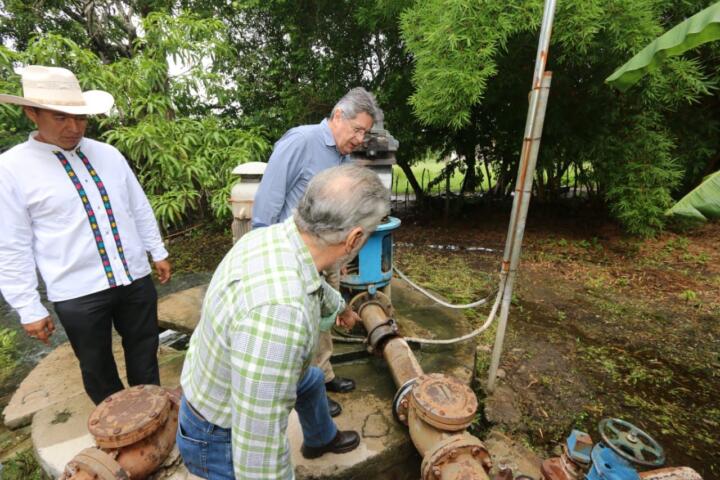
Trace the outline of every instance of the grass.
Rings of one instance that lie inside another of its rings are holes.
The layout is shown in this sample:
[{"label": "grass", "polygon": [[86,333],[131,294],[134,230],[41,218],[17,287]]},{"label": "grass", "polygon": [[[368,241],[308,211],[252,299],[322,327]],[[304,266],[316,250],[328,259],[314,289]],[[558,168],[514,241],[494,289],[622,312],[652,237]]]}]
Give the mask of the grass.
[{"label": "grass", "polygon": [[4,384],[7,378],[11,375],[18,363],[18,356],[16,344],[16,333],[18,332],[4,328],[0,330],[0,384]]},{"label": "grass", "polygon": [[[446,164],[446,161],[439,161],[431,154],[427,154],[425,158],[410,167],[416,179],[424,191],[428,192],[428,184],[441,173]],[[406,193],[412,194],[413,190],[408,181],[404,172],[399,166],[395,165],[393,168],[393,194],[402,195]],[[450,189],[454,194],[460,191],[465,174],[456,169],[451,177]],[[483,166],[481,170],[483,178],[480,186],[484,190],[488,190],[495,181],[495,172],[491,169],[491,179],[487,178],[485,169]],[[570,169],[563,178],[562,183],[565,186],[572,187],[575,182],[575,173],[573,169]],[[441,181],[437,185],[433,186],[431,193],[442,193],[445,189],[445,182]],[[584,168],[589,172],[592,167],[587,163]]]},{"label": "grass", "polygon": [[[411,167],[417,181],[422,186],[423,190],[427,191],[429,182],[439,175],[446,163],[428,159],[417,163]],[[395,165],[393,168],[393,193],[400,195],[407,193],[412,194],[413,190],[409,183],[405,174],[399,166]],[[451,192],[459,192],[465,175],[456,170],[451,177]],[[445,183],[444,181],[433,187],[433,192],[443,192],[445,188]]]},{"label": "grass", "polygon": [[464,303],[474,301],[487,295],[492,291],[496,282],[496,276],[492,273],[484,273],[480,274],[468,266],[465,258],[459,255],[449,255],[432,252],[424,252],[417,248],[405,247],[396,251],[396,265],[417,283],[426,288],[443,296],[453,303]]},{"label": "grass", "polygon": [[0,472],[0,477],[3,480],[45,480],[48,478],[41,468],[33,454],[31,448],[21,452],[2,464],[2,469]]}]

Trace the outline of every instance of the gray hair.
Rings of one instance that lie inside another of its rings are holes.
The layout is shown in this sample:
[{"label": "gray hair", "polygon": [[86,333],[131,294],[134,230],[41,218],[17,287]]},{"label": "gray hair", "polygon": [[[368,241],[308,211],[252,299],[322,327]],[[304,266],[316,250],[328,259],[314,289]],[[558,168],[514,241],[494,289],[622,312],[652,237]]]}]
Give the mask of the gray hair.
[{"label": "gray hair", "polygon": [[366,236],[374,231],[385,216],[389,215],[389,206],[390,192],[382,183],[377,174],[368,168],[347,164],[322,171],[311,180],[294,214],[295,223],[300,231],[310,234],[325,245],[334,245],[343,242],[353,228],[362,227]]},{"label": "gray hair", "polygon": [[374,95],[361,87],[357,87],[352,89],[341,98],[336,104],[331,111],[330,118],[333,118],[337,110],[341,110],[344,118],[349,119],[353,119],[360,113],[367,113],[373,119],[373,123],[382,123],[383,119],[383,112],[378,106]]}]

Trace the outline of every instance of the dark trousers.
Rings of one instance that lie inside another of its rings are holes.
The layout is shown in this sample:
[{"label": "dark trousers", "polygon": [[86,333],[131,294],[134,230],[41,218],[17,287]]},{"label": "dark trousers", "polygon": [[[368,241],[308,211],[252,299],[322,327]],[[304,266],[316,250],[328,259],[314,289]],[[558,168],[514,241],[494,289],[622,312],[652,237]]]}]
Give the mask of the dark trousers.
[{"label": "dark trousers", "polygon": [[112,326],[118,332],[122,339],[129,385],[152,384],[159,385],[159,372],[157,358],[158,343],[157,294],[150,274],[125,286],[120,286],[74,299],[54,303],[55,310],[79,361],[85,390],[95,404],[102,402],[106,397],[124,388],[119,376],[116,364],[112,354]]}]

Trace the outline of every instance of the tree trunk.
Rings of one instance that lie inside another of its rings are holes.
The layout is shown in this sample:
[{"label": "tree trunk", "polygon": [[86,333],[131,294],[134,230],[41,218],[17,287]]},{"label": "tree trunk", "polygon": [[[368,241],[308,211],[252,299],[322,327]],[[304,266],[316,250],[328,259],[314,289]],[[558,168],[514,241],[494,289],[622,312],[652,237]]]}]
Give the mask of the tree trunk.
[{"label": "tree trunk", "polygon": [[450,198],[451,190],[450,186],[451,174],[451,170],[448,169],[447,174],[445,180],[445,189],[444,222],[447,223],[450,216]]},{"label": "tree trunk", "polygon": [[483,156],[483,161],[485,169],[487,181],[487,192],[489,193],[491,192],[493,187],[492,184],[492,177],[490,171],[489,164],[486,157]]},{"label": "tree trunk", "polygon": [[397,158],[397,165],[401,168],[405,175],[407,179],[415,194],[416,200],[418,204],[425,202],[425,196],[424,192],[422,188],[419,184],[410,166],[407,161],[403,158]]},{"label": "tree trunk", "polygon": [[545,181],[544,183],[545,172],[544,168],[541,167],[536,169],[535,174],[535,182],[537,189],[536,197],[538,202],[542,202],[545,200],[546,194]]},{"label": "tree trunk", "polygon": [[470,145],[464,145],[460,146],[459,153],[464,157],[466,166],[466,173],[461,188],[460,194],[462,197],[465,192],[474,192],[477,184],[476,165],[476,149],[474,144]]}]

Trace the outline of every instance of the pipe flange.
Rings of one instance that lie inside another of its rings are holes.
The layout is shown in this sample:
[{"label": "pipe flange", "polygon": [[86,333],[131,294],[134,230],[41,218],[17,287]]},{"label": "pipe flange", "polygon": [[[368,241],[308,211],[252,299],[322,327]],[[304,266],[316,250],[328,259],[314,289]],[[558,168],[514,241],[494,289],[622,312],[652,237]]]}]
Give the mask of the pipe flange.
[{"label": "pipe flange", "polygon": [[374,304],[380,306],[383,310],[388,318],[394,317],[394,309],[391,301],[389,297],[380,291],[376,291],[374,295],[372,295],[368,292],[361,292],[350,300],[349,307],[360,315],[363,308],[368,304]]},{"label": "pipe flange", "polygon": [[472,422],[478,407],[477,398],[472,390],[457,378],[441,374],[434,373],[419,377],[416,386],[412,390],[409,400],[415,409],[419,418],[434,427],[444,431],[459,431],[468,427]]},{"label": "pipe flange", "polygon": [[440,480],[440,473],[444,466],[455,461],[456,458],[461,455],[469,455],[473,459],[488,473],[492,467],[492,462],[489,451],[481,441],[475,437],[467,433],[460,435],[454,435],[443,440],[436,445],[435,450],[427,454],[423,459],[421,467],[421,476],[422,480]]},{"label": "pipe flange", "polygon": [[97,448],[93,447],[84,449],[73,458],[66,466],[60,480],[68,480],[80,472],[84,472],[100,480],[129,480],[130,476],[113,457],[113,456]]},{"label": "pipe flange", "polygon": [[91,414],[88,420],[88,430],[93,436],[98,446],[104,449],[112,449],[124,447],[137,442],[149,436],[160,428],[166,421],[170,412],[170,397],[164,388],[153,385],[138,385],[118,392],[110,396],[100,403]]},{"label": "pipe flange", "polygon": [[407,426],[408,424],[408,414],[409,400],[407,397],[410,392],[417,381],[417,377],[407,381],[396,391],[392,403],[392,412],[395,420]]},{"label": "pipe flange", "polygon": [[368,333],[367,348],[370,353],[382,354],[382,348],[388,339],[398,337],[398,330],[397,325],[394,319],[390,318],[385,322],[376,326]]}]

